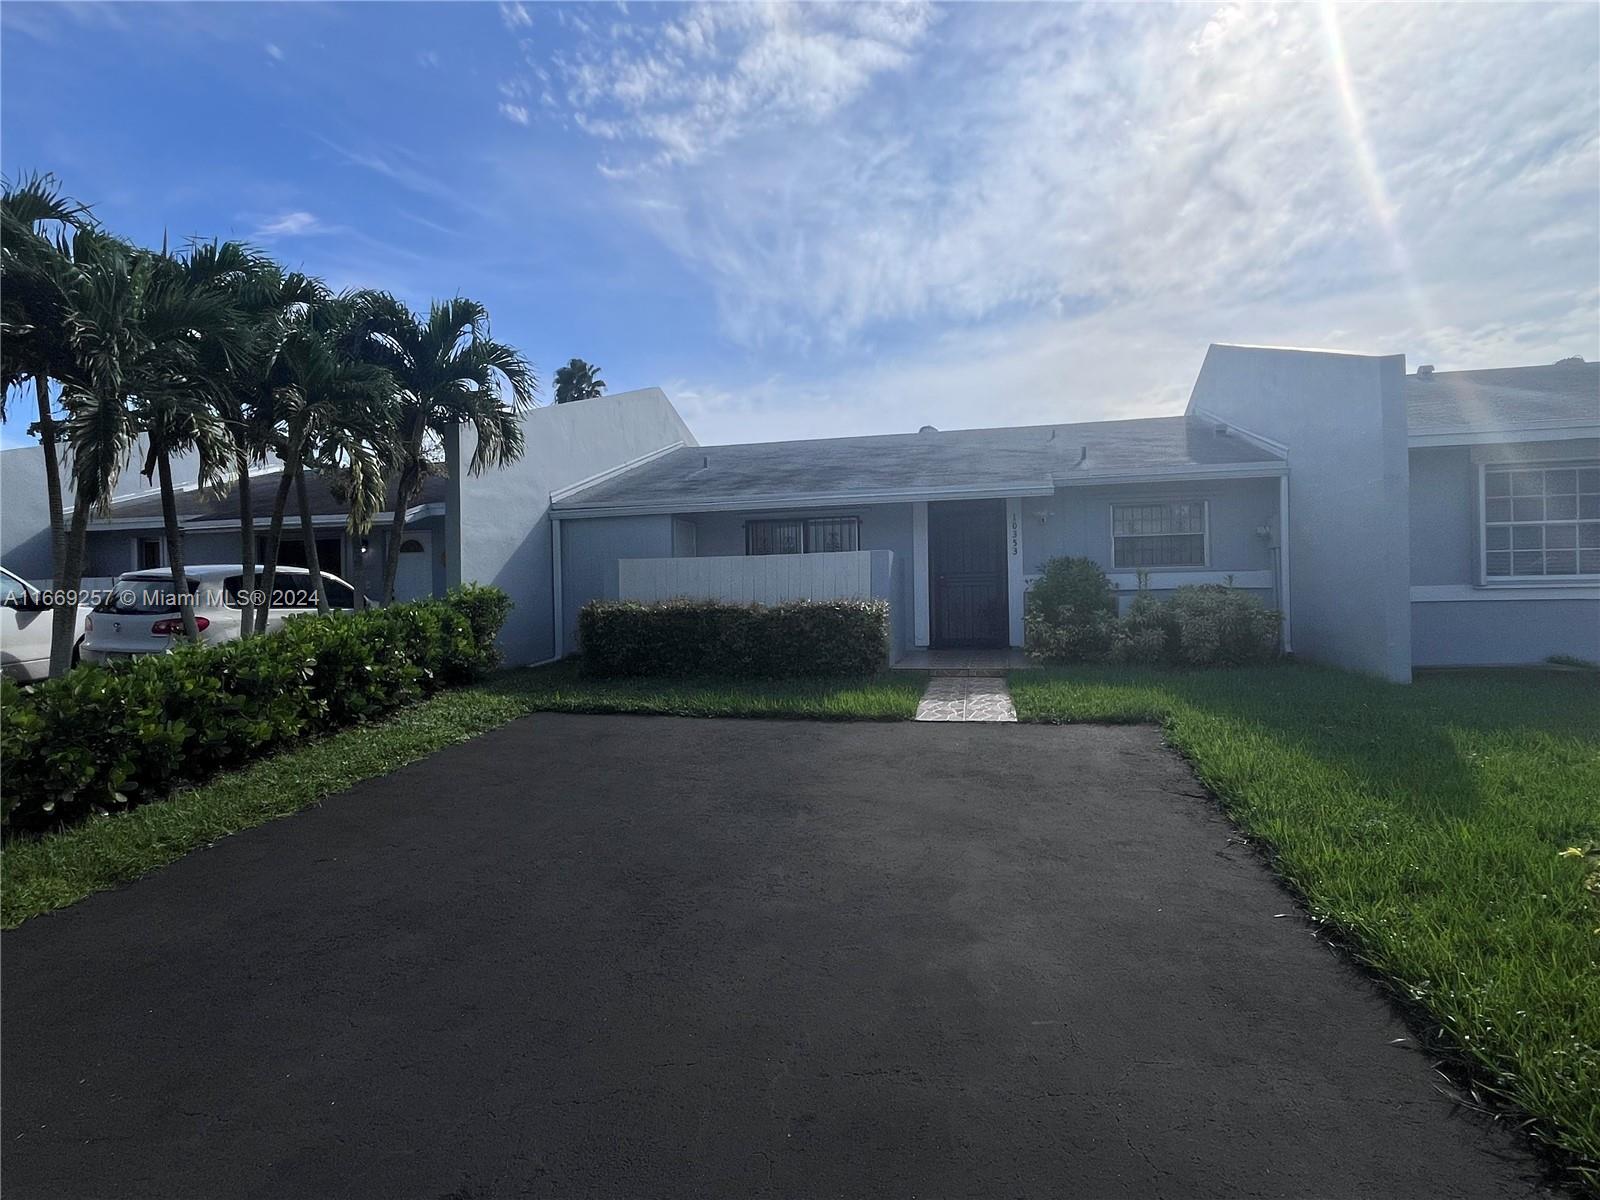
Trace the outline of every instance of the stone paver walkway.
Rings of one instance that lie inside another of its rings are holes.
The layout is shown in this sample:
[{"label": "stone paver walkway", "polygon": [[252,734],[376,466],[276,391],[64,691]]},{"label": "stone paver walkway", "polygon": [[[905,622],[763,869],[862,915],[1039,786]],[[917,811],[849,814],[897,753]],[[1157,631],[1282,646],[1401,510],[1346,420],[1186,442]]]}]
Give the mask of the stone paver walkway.
[{"label": "stone paver walkway", "polygon": [[959,677],[937,676],[930,679],[916,714],[917,721],[995,722],[1016,722],[1017,716],[1004,676]]}]

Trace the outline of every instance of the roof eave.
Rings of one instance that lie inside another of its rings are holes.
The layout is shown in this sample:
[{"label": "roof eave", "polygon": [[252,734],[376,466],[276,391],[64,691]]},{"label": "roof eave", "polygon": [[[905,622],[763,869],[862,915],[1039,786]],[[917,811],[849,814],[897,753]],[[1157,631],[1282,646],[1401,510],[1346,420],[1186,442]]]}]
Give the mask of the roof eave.
[{"label": "roof eave", "polygon": [[1464,426],[1409,434],[1408,443],[1413,448],[1571,440],[1600,438],[1600,422],[1580,423],[1558,421],[1543,423],[1524,423],[1500,427]]},{"label": "roof eave", "polygon": [[1279,460],[1244,464],[1192,465],[1134,471],[1076,472],[1044,479],[934,488],[863,490],[822,493],[789,492],[708,497],[684,497],[586,504],[558,501],[552,504],[551,515],[560,520],[702,512],[757,511],[974,499],[990,499],[1052,495],[1057,487],[1277,477],[1287,473],[1287,465]]}]

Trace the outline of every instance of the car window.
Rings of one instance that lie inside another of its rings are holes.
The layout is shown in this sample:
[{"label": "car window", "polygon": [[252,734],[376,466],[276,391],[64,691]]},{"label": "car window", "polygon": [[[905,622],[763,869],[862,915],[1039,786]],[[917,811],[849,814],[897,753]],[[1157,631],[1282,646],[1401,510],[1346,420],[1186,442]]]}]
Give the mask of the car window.
[{"label": "car window", "polygon": [[352,587],[335,579],[324,577],[324,584],[329,606],[334,609],[351,609],[355,608],[354,591]]},{"label": "car window", "polygon": [[[146,577],[130,576],[119,579],[107,598],[96,607],[95,611],[132,615],[170,613],[180,611],[171,577]],[[192,597],[198,594],[199,580],[186,580],[186,589]]]},{"label": "car window", "polygon": [[315,609],[317,605],[316,591],[312,588],[309,572],[280,573],[275,576],[271,602],[272,609],[298,610]]},{"label": "car window", "polygon": [[9,574],[0,574],[0,603],[16,606],[25,603],[28,598],[28,589],[22,582]]}]

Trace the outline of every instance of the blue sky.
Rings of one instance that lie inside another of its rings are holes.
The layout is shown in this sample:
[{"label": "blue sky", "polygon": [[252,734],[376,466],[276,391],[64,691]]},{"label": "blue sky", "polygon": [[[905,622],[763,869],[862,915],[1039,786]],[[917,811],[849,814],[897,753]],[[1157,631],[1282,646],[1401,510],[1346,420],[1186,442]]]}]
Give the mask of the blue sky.
[{"label": "blue sky", "polygon": [[337,286],[387,287],[415,305],[460,291],[489,305],[497,335],[523,347],[546,378],[573,354],[601,364],[612,390],[662,385],[706,442],[1151,415],[1180,410],[1209,340],[1401,352],[1444,369],[1600,357],[1600,28],[1592,4],[1385,6],[855,6],[375,4],[43,5],[10,0],[0,9],[0,164],[7,174],[51,170],[110,227],[142,241],[198,235],[247,238]]}]

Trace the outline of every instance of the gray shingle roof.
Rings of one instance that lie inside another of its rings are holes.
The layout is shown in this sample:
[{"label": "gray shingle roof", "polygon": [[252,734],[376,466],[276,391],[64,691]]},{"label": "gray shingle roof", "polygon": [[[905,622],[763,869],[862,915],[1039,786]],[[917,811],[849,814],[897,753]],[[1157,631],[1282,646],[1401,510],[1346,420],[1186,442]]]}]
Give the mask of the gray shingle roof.
[{"label": "gray shingle roof", "polygon": [[1600,424],[1600,363],[1562,363],[1553,365],[1462,371],[1435,372],[1430,376],[1408,375],[1405,382],[1409,432],[1416,436],[1474,430],[1496,431],[1526,426]]},{"label": "gray shingle roof", "polygon": [[1049,491],[1055,481],[1179,473],[1231,466],[1278,463],[1276,456],[1237,436],[1218,433],[1211,423],[1180,416],[1118,421],[681,448],[559,500],[557,511],[628,508],[684,511],[814,497],[882,496],[986,490],[993,494]]},{"label": "gray shingle roof", "polygon": [[[191,489],[178,492],[175,497],[180,521],[185,523],[211,521],[238,522],[238,503],[235,486],[230,486],[222,497]],[[147,519],[158,525],[162,520],[160,495],[148,492],[114,500],[111,516],[116,520]],[[307,475],[307,492],[313,516],[346,515],[347,506],[335,496],[328,480],[314,473]],[[281,471],[251,476],[251,507],[256,520],[270,520]],[[448,479],[436,474],[427,478],[416,504],[439,503],[445,501]],[[300,513],[295,491],[291,488],[286,509],[286,517],[296,521]],[[392,485],[389,492],[391,512],[394,490]]]}]

